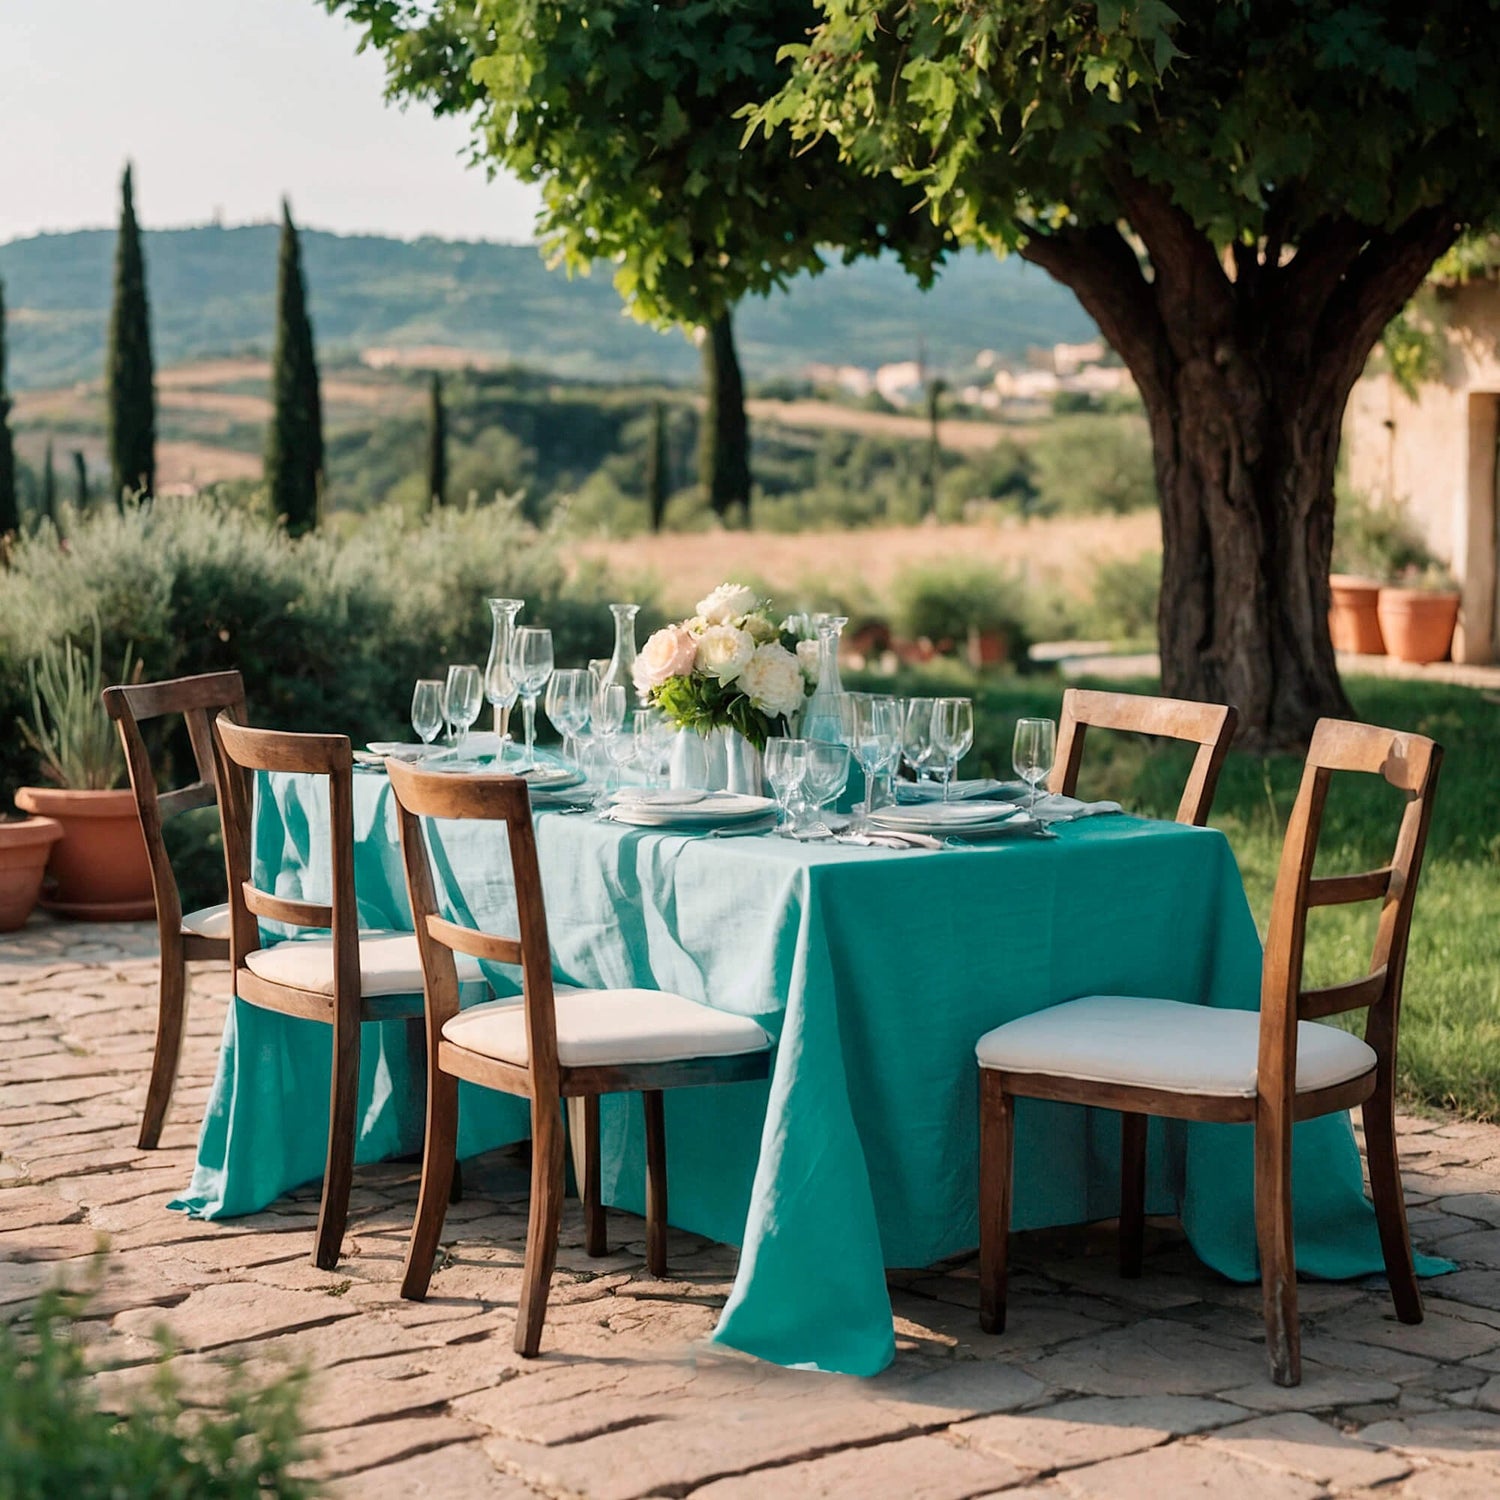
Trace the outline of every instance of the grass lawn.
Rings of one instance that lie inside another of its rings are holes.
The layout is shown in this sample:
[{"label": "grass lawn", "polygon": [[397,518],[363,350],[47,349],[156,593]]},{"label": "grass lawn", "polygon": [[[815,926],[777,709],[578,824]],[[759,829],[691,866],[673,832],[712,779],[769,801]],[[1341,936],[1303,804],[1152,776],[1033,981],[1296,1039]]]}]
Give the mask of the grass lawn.
[{"label": "grass lawn", "polygon": [[[1408,1102],[1444,1106],[1479,1118],[1500,1119],[1500,704],[1469,688],[1373,678],[1352,678],[1345,685],[1361,719],[1432,736],[1446,749],[1411,937],[1400,1035],[1399,1086]],[[1300,779],[1301,759],[1233,754],[1225,767],[1211,820],[1232,842],[1256,918],[1264,931],[1286,820]],[[1168,818],[1174,814],[1190,757],[1178,747],[1096,732],[1089,735],[1079,793],[1120,800],[1129,810]],[[1373,777],[1335,778],[1325,820],[1318,871],[1325,874],[1376,867],[1389,860],[1399,816],[1400,796]],[[1030,713],[1056,717],[1063,687],[1052,678],[999,678],[948,690],[975,692],[976,746],[962,773],[1011,776],[1010,747],[1015,719]],[[1314,909],[1309,921],[1306,981],[1310,986],[1354,977],[1368,969],[1377,907]],[[1155,682],[1096,684],[1106,688],[1155,691]],[[932,692],[931,680],[912,680],[911,690]]]}]

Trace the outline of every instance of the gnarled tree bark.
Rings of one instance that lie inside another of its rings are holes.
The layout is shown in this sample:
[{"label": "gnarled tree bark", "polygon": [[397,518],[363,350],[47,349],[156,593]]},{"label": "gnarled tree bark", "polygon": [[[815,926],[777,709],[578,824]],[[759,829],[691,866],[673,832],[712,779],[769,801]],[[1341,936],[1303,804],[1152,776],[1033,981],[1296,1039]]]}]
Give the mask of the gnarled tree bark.
[{"label": "gnarled tree bark", "polygon": [[1335,472],[1344,407],[1374,343],[1459,231],[1453,214],[1426,209],[1393,231],[1371,231],[1344,220],[1329,220],[1288,256],[1274,237],[1258,247],[1238,247],[1225,259],[1162,192],[1129,178],[1118,185],[1125,218],[1145,253],[1137,253],[1118,227],[1066,228],[1033,237],[1020,253],[1072,289],[1129,368],[1140,391],[1151,430],[1162,515],[1163,580],[1158,619],[1163,690],[1171,696],[1232,703],[1240,710],[1242,744],[1265,748],[1304,745],[1318,717],[1351,713],[1337,671],[1327,625]]}]

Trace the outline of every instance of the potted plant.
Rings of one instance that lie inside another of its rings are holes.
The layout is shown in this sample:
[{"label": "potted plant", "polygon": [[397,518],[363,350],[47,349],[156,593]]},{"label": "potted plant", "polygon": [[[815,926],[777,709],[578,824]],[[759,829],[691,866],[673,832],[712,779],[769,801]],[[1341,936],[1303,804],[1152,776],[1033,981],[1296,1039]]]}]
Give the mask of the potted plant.
[{"label": "potted plant", "polygon": [[927,641],[939,655],[961,650],[975,668],[1025,661],[1028,647],[1023,593],[1018,579],[991,568],[964,563],[923,565],[906,571],[896,579],[895,590],[899,621],[905,639],[919,643]]},{"label": "potted plant", "polygon": [[1402,661],[1423,664],[1444,660],[1449,655],[1460,603],[1460,594],[1451,575],[1442,567],[1434,565],[1421,570],[1404,574],[1398,583],[1380,588],[1377,608],[1380,628],[1388,654]]},{"label": "potted plant", "polygon": [[1367,655],[1385,655],[1386,648],[1378,614],[1378,603],[1381,587],[1378,581],[1349,574],[1334,573],[1330,577],[1329,631],[1335,651]]},{"label": "potted plant", "polygon": [[[56,785],[21,787],[14,796],[18,808],[54,820],[62,832],[52,849],[47,871],[53,882],[42,898],[43,907],[63,916],[96,920],[139,920],[153,916],[154,906],[149,861],[132,791],[118,787],[125,775],[124,752],[101,700],[103,682],[101,633],[95,620],[91,653],[69,640],[49,644],[29,667],[33,720],[22,732],[41,758],[43,774]],[[130,679],[132,652],[126,647],[121,680]]]},{"label": "potted plant", "polygon": [[55,820],[47,817],[29,816],[18,818],[0,818],[0,932],[15,931],[25,924],[36,903],[52,847],[62,835],[62,828]]}]

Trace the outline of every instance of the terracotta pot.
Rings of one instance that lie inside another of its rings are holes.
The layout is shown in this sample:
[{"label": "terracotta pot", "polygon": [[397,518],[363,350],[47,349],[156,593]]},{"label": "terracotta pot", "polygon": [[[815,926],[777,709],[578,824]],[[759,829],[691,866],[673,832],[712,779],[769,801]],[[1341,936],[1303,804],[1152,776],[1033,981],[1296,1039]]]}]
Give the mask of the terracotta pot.
[{"label": "terracotta pot", "polygon": [[63,835],[63,829],[55,820],[43,817],[29,817],[25,819],[0,821],[0,932],[13,931],[25,924],[37,901],[49,855],[54,845]]},{"label": "terracotta pot", "polygon": [[1331,595],[1329,627],[1335,651],[1367,655],[1385,654],[1386,648],[1378,614],[1378,601],[1381,591],[1379,583],[1353,576],[1335,574],[1330,577]]},{"label": "terracotta pot", "polygon": [[1008,660],[1009,646],[1008,634],[1003,631],[971,628],[966,644],[966,653],[969,664],[976,669],[1000,664]]},{"label": "terracotta pot", "polygon": [[56,881],[40,904],[57,915],[92,920],[140,920],[152,917],[155,911],[148,855],[138,819],[134,795],[130,790],[81,790],[45,787],[22,787],[14,795],[17,807],[55,819],[63,829],[62,839],[54,846],[47,873]]},{"label": "terracotta pot", "polygon": [[1402,661],[1421,664],[1443,660],[1448,656],[1457,619],[1460,596],[1453,592],[1435,592],[1417,589],[1384,587],[1380,590],[1378,606],[1379,625],[1389,654]]}]

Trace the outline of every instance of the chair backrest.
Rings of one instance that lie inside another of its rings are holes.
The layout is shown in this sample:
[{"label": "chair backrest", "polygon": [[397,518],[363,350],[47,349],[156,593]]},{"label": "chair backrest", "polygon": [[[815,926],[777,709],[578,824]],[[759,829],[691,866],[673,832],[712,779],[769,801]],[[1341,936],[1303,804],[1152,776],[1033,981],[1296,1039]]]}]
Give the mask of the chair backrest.
[{"label": "chair backrest", "polygon": [[[1294,1095],[1296,1023],[1356,1009],[1367,1009],[1366,1040],[1378,1054],[1382,1086],[1393,1069],[1408,938],[1443,749],[1429,738],[1364,724],[1324,718],[1314,730],[1299,791],[1289,819],[1274,893],[1264,955],[1260,1048],[1261,1090],[1286,1099]],[[1406,797],[1390,863],[1378,869],[1354,874],[1316,877],[1312,874],[1329,786],[1334,772],[1377,774]],[[1302,984],[1307,915],[1311,907],[1375,901],[1381,905],[1371,964],[1365,976],[1332,986],[1308,990]]]},{"label": "chair backrest", "polygon": [[[537,1098],[557,1094],[558,1066],[550,943],[528,789],[523,778],[504,775],[452,777],[392,760],[386,763],[399,812],[400,837],[411,905],[425,978],[429,1056],[435,1056],[444,1023],[459,1011],[459,998],[453,952],[521,967],[529,1063]],[[516,897],[518,936],[512,939],[455,923],[439,916],[427,840],[420,819],[481,820],[505,824]]]},{"label": "chair backrest", "polygon": [[1086,731],[1091,727],[1162,737],[1195,743],[1199,746],[1175,817],[1177,822],[1203,827],[1211,809],[1219,775],[1237,727],[1238,713],[1235,707],[1142,695],[1068,688],[1064,695],[1054,766],[1049,781],[1050,792],[1075,795]]},{"label": "chair backrest", "polygon": [[[103,704],[118,728],[150,862],[157,915],[164,944],[179,931],[182,917],[181,894],[164,844],[163,827],[172,816],[217,802],[212,720],[222,712],[241,723],[246,716],[243,682],[237,670],[142,684],[109,686],[102,693]],[[158,792],[156,775],[141,727],[144,722],[179,714],[184,719],[197,771],[197,780],[166,792]]]},{"label": "chair backrest", "polygon": [[[231,921],[231,951],[235,968],[242,966],[244,955],[261,947],[257,918],[305,928],[330,929],[334,939],[335,993],[358,1004],[360,995],[359,929],[354,877],[352,751],[347,736],[282,732],[246,727],[221,714],[213,723],[224,831]],[[253,807],[253,776],[257,771],[323,775],[329,780],[331,903],[324,904],[278,896],[254,886],[252,875],[251,823]]]}]

